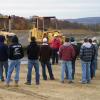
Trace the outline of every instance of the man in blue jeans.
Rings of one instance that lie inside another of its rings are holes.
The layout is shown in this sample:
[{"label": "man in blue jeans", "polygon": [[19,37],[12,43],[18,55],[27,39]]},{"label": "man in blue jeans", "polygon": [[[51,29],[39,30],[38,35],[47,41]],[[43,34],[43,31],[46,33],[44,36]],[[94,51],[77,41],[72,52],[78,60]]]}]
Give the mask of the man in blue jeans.
[{"label": "man in blue jeans", "polygon": [[[62,60],[62,69],[61,69],[61,82],[64,83],[64,74],[65,74],[65,72],[66,72],[66,74],[68,74],[68,77],[67,78],[68,78],[68,81],[70,81],[68,83],[73,83],[73,81],[72,81],[72,60],[74,59],[75,56],[75,51],[69,40],[69,38],[65,38],[65,43],[59,48],[59,56],[60,56],[60,58]],[[67,69],[67,72],[65,71]],[[68,72],[68,73],[67,73]]]},{"label": "man in blue jeans", "polygon": [[94,54],[93,46],[90,44],[88,39],[86,38],[85,37],[84,42],[81,47],[80,52],[80,56],[82,67],[82,79],[81,83],[83,84],[90,83],[91,82],[91,78],[90,67],[91,62],[93,58]]},{"label": "man in blue jeans", "polygon": [[18,86],[19,79],[20,67],[21,60],[20,60],[24,55],[23,51],[22,46],[18,41],[17,35],[16,37],[15,35],[12,39],[12,43],[9,47],[8,50],[8,54],[10,62],[8,69],[7,77],[6,81],[6,85],[9,86],[11,78],[12,73],[15,67],[15,73],[16,71],[15,78],[15,86]]},{"label": "man in blue jeans", "polygon": [[39,60],[38,62],[39,53],[40,49],[36,42],[36,41],[35,37],[31,37],[31,41],[27,48],[28,62],[28,69],[27,78],[27,82],[24,84],[29,85],[31,85],[32,69],[34,65],[35,71],[36,81],[36,85],[39,85],[40,82],[39,81],[40,77],[39,72]]}]

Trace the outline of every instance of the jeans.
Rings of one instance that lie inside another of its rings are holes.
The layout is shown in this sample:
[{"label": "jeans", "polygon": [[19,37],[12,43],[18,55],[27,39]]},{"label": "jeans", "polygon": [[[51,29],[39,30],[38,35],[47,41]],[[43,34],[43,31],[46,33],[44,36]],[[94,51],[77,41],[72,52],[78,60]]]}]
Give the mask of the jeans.
[{"label": "jeans", "polygon": [[[62,61],[62,69],[61,69],[61,81],[64,81],[64,73],[66,73],[66,75],[68,75],[67,78],[70,81],[72,80],[72,62],[71,61]],[[67,70],[66,69],[67,69]],[[66,70],[66,71],[65,71]]]},{"label": "jeans", "polygon": [[58,53],[57,53],[59,49],[52,49],[52,63],[53,65],[56,61],[56,64],[58,64]]},{"label": "jeans", "polygon": [[39,70],[39,61],[37,60],[28,60],[28,69],[27,78],[27,82],[31,83],[32,73],[32,69],[34,65],[35,70],[35,74],[36,78],[35,76],[36,82],[36,84],[39,84],[39,77],[40,79]]},{"label": "jeans", "polygon": [[74,79],[75,73],[75,60],[73,60],[72,63],[72,79]]},{"label": "jeans", "polygon": [[3,66],[5,69],[5,75],[7,79],[8,66],[8,60],[6,61],[0,61],[0,76],[1,80],[4,79],[3,74]]},{"label": "jeans", "polygon": [[51,65],[50,61],[45,61],[47,62],[41,62],[42,70],[42,75],[44,80],[47,80],[46,69],[46,65],[49,73],[50,79],[54,79],[54,75],[53,74]]},{"label": "jeans", "polygon": [[82,82],[89,82],[91,79],[90,66],[91,62],[87,62],[81,61],[82,67]]},{"label": "jeans", "polygon": [[92,62],[93,75],[94,78],[96,73],[97,67],[97,59],[94,59]]},{"label": "jeans", "polygon": [[10,60],[10,63],[8,69],[7,78],[6,82],[9,84],[12,73],[15,67],[15,73],[16,71],[15,77],[16,78],[14,78],[17,83],[19,81],[19,77],[20,67],[20,63],[21,63],[20,59],[16,59],[18,60]]}]

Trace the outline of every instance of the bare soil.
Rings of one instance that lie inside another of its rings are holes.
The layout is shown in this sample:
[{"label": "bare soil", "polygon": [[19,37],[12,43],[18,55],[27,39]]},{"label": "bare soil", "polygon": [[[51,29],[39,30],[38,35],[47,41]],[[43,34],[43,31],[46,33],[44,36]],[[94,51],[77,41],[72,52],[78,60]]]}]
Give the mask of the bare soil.
[{"label": "bare soil", "polygon": [[[26,85],[24,84],[26,80],[27,70],[27,65],[21,65],[20,78],[19,87],[15,87],[14,85],[14,81],[11,82],[11,86],[9,87],[5,87],[5,83],[1,82],[0,83],[0,100],[100,100],[100,65],[99,59],[98,64],[98,68],[96,78],[94,78],[91,82],[91,84],[80,84],[81,74],[81,69],[80,60],[77,60],[76,65],[76,72],[75,79],[73,84],[68,84],[67,80],[65,80],[65,83],[61,83],[60,80],[61,68],[61,64],[52,66],[53,67],[54,77],[55,75],[55,80],[50,80],[49,77],[48,73],[48,80],[46,81],[42,80],[41,67],[40,65],[40,72],[41,76],[40,85],[35,85],[35,73],[33,69],[32,80],[32,85]],[[15,72],[13,73],[12,78],[13,80]]]}]

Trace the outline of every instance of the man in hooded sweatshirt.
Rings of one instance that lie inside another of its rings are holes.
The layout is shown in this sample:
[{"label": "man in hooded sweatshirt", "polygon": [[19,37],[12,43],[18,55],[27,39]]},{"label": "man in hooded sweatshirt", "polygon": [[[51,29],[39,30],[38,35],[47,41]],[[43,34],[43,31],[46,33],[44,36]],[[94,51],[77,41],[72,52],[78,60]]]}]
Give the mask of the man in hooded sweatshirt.
[{"label": "man in hooded sweatshirt", "polygon": [[89,42],[87,38],[86,39],[85,37],[84,42],[81,47],[80,52],[80,56],[82,67],[82,79],[81,83],[83,84],[90,83],[91,79],[90,67],[91,61],[94,55],[94,51],[91,44]]},{"label": "man in hooded sweatshirt", "polygon": [[39,62],[38,57],[39,59],[39,54],[40,48],[36,41],[35,37],[31,37],[31,41],[27,48],[28,62],[28,69],[27,78],[27,82],[25,84],[27,85],[31,85],[32,69],[34,65],[35,71],[36,79],[35,77],[36,81],[36,85],[39,85],[40,81],[39,83],[40,78],[39,71]]},{"label": "man in hooded sweatshirt", "polygon": [[[59,49],[59,54],[61,61],[62,59],[62,63],[61,76],[61,82],[64,83],[64,74],[66,71],[66,75],[68,71],[68,77],[67,78],[69,82],[67,83],[73,83],[72,78],[72,60],[74,59],[75,55],[75,51],[69,40],[69,38],[65,38],[65,42]],[[67,71],[64,70],[68,69],[67,70]]]},{"label": "man in hooded sweatshirt", "polygon": [[22,46],[19,42],[18,37],[16,36],[14,36],[11,41],[12,42],[11,45],[10,44],[8,50],[9,64],[7,76],[6,82],[6,86],[9,86],[12,73],[15,67],[15,71],[16,75],[15,73],[15,79],[14,77],[15,81],[15,86],[18,86],[19,79],[20,69],[21,58],[23,58],[24,54]]}]

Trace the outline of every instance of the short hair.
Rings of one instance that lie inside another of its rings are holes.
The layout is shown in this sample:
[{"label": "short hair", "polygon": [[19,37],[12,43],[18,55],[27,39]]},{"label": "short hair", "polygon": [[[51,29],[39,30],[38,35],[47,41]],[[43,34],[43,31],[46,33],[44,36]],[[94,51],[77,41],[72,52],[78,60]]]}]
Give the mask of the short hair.
[{"label": "short hair", "polygon": [[70,40],[67,36],[65,39],[65,42],[69,42]]},{"label": "short hair", "polygon": [[12,39],[12,43],[18,43],[19,41],[17,36],[13,36]]},{"label": "short hair", "polygon": [[31,41],[34,42],[36,41],[36,38],[35,37],[31,37]]},{"label": "short hair", "polygon": [[92,43],[92,39],[87,40],[90,42],[88,43]]},{"label": "short hair", "polygon": [[84,38],[84,42],[88,42],[88,38]]}]

